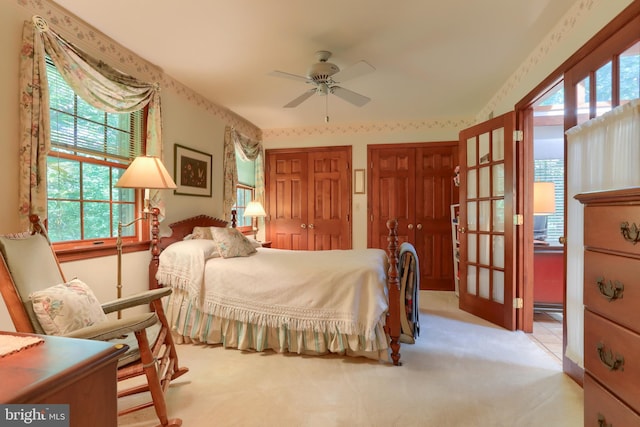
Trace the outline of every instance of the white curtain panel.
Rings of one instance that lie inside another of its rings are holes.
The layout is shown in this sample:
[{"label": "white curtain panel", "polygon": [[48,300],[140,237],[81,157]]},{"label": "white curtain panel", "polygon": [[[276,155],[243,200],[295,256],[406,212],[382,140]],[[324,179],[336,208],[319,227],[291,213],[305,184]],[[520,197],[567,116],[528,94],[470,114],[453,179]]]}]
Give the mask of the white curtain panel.
[{"label": "white curtain panel", "polygon": [[636,99],[596,118],[570,129],[566,132],[568,145],[567,168],[567,214],[568,222],[566,226],[567,278],[566,312],[567,318],[567,343],[566,356],[584,368],[584,339],[583,270],[584,266],[583,245],[583,205],[574,199],[574,195],[586,192],[640,186],[640,99]]}]

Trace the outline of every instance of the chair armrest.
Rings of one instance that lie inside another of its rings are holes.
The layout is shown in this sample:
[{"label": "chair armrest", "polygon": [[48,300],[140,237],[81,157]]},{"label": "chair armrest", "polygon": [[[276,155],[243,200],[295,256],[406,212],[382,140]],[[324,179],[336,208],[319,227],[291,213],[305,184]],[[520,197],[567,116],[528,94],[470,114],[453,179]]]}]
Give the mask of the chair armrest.
[{"label": "chair armrest", "polygon": [[157,316],[154,312],[131,315],[123,319],[107,320],[98,324],[79,329],[65,335],[65,337],[98,340],[108,340],[121,337],[126,334],[144,329],[153,325],[158,322]]},{"label": "chair armrest", "polygon": [[102,304],[103,312],[108,313],[118,311],[137,306],[148,304],[153,301],[171,294],[172,290],[171,288],[158,288],[115,300],[108,302]]}]

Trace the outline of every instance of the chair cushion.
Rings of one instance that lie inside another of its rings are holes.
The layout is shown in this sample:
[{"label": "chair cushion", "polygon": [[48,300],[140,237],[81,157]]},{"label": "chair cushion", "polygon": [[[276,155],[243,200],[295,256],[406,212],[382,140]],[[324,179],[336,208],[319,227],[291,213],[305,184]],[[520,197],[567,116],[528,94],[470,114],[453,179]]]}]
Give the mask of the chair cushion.
[{"label": "chair cushion", "polygon": [[221,257],[225,258],[240,257],[248,256],[256,252],[256,248],[251,243],[241,232],[234,228],[229,228],[211,227],[211,232],[218,247],[218,251]]},{"label": "chair cushion", "polygon": [[78,329],[96,324],[105,321],[107,318],[99,302],[89,287],[78,279],[74,279],[66,283],[56,285],[30,294],[29,298],[32,302],[34,311],[45,333],[49,335],[63,335]]},{"label": "chair cushion", "polygon": [[41,234],[29,235],[0,236],[0,249],[7,265],[18,293],[36,333],[44,333],[33,310],[29,295],[33,292],[58,284],[65,282],[51,247],[45,236]]}]

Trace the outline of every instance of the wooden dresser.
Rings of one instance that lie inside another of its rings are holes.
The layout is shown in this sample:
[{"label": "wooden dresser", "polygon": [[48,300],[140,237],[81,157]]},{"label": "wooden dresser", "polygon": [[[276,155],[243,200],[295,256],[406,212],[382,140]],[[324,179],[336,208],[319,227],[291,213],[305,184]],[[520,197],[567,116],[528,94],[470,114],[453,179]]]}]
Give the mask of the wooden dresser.
[{"label": "wooden dresser", "polygon": [[[2,383],[0,387],[0,404],[68,404],[70,412],[69,426],[74,427],[112,427],[117,425],[117,364],[119,356],[127,350],[128,346],[116,346],[106,342],[51,336],[42,336],[44,342],[23,350],[0,358],[0,376]],[[29,335],[13,333],[1,332],[3,334],[18,335]]]},{"label": "wooden dresser", "polygon": [[585,361],[584,400],[585,426],[611,427],[626,426],[640,426],[640,187],[616,190],[579,194],[575,198],[585,205],[584,216],[584,302],[585,306],[584,323],[584,355]]}]

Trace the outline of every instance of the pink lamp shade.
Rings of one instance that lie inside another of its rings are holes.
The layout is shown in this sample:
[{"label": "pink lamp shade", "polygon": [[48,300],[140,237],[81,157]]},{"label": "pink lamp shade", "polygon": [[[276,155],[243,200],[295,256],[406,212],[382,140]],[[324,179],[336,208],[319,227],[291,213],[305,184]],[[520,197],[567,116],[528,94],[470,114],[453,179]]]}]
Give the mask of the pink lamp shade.
[{"label": "pink lamp shade", "polygon": [[177,188],[176,184],[159,158],[151,156],[139,156],[133,161],[120,178],[115,186],[119,188],[133,188],[156,189],[173,189]]}]

